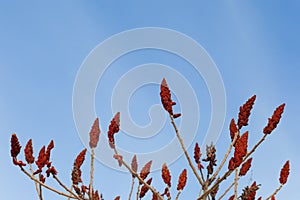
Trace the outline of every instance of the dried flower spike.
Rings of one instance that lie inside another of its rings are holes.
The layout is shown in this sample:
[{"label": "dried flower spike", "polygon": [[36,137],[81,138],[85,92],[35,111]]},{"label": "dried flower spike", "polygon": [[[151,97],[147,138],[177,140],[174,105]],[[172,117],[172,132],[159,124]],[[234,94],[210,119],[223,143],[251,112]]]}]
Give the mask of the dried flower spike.
[{"label": "dried flower spike", "polygon": [[21,147],[21,146],[16,135],[17,134],[12,134],[11,139],[11,152],[10,150],[11,154],[11,157],[16,158],[19,153],[20,153]]},{"label": "dried flower spike", "polygon": [[186,184],[187,180],[187,171],[185,168],[181,173],[178,180],[177,190],[180,191],[178,190],[183,190]]},{"label": "dried flower spike", "polygon": [[249,188],[248,186],[243,189],[243,194],[242,192],[241,199],[244,200],[255,200],[256,192],[259,188],[256,184],[255,180],[252,185]]},{"label": "dried flower spike", "polygon": [[230,170],[234,170],[235,168],[240,166],[240,165],[243,161],[244,156],[247,154],[248,140],[248,131],[241,136],[240,136],[236,142],[235,146],[234,157],[232,157],[229,161],[228,169]]},{"label": "dried flower spike", "polygon": [[35,162],[38,167],[39,171],[41,171],[44,166],[45,166],[47,162],[47,158],[45,152],[45,146],[44,146],[40,149],[38,157],[38,160]]},{"label": "dried flower spike", "polygon": [[120,196],[117,196],[117,198],[116,196],[114,200],[120,200]]},{"label": "dried flower spike", "polygon": [[114,117],[111,121],[110,126],[109,124],[108,136],[109,144],[111,148],[115,148],[115,144],[114,135],[115,134],[119,131],[120,121],[120,112],[117,112]]},{"label": "dried flower spike", "polygon": [[171,93],[166,81],[164,77],[161,83],[160,90],[161,90],[160,93],[161,101],[165,110],[171,115],[175,118],[177,118],[181,116],[181,113],[175,114],[173,112],[172,106],[176,105],[176,102],[173,102],[171,98]]},{"label": "dried flower spike", "polygon": [[194,157],[195,161],[198,166],[198,168],[199,170],[203,168],[204,168],[201,163],[200,160],[202,154],[201,153],[200,148],[197,142],[196,143],[194,149]]},{"label": "dried flower spike", "polygon": [[211,145],[206,147],[206,156],[208,156],[204,159],[202,160],[205,162],[209,162],[209,164],[207,166],[207,170],[208,174],[212,174],[214,170],[214,166],[218,165],[215,163],[217,162],[216,157],[216,149],[214,145],[212,143]]},{"label": "dried flower spike", "polygon": [[232,119],[230,123],[230,129],[229,127],[230,131],[231,140],[232,142],[236,133],[237,131],[238,133],[238,128],[236,126],[234,119]]},{"label": "dried flower spike", "polygon": [[162,178],[164,182],[164,183],[168,185],[168,187],[171,187],[171,177],[170,172],[165,162],[162,167]]},{"label": "dried flower spike", "polygon": [[33,156],[33,150],[32,143],[32,139],[30,139],[27,143],[24,150],[25,155],[25,159],[28,164],[30,164],[34,163],[34,159],[35,159]]},{"label": "dried flower spike", "polygon": [[81,177],[81,172],[80,168],[83,163],[85,159],[85,156],[87,149],[85,149],[81,151],[76,158],[74,162],[73,169],[71,174],[72,182],[73,184],[78,185],[79,182],[82,182]]},{"label": "dried flower spike", "polygon": [[266,134],[270,134],[277,126],[280,121],[281,116],[284,111],[285,104],[281,104],[280,106],[276,108],[271,118],[268,119],[268,123],[266,127],[263,129],[263,133]]},{"label": "dried flower spike", "polygon": [[150,169],[152,164],[152,160],[148,162],[147,162],[141,170],[140,175],[140,176],[143,180],[146,179],[146,178],[150,172]]},{"label": "dried flower spike", "polygon": [[238,117],[238,122],[237,124],[239,129],[240,129],[244,126],[247,126],[248,124],[249,117],[251,113],[251,110],[254,104],[256,97],[256,95],[252,96],[252,97],[248,99],[246,103],[240,107],[240,109]]},{"label": "dried flower spike", "polygon": [[89,144],[90,148],[96,148],[100,137],[99,119],[97,118],[96,118],[93,124],[89,134],[90,135],[90,139]]},{"label": "dried flower spike", "polygon": [[132,159],[131,165],[131,169],[135,172],[137,172],[138,166],[136,155],[134,155]]},{"label": "dried flower spike", "polygon": [[75,160],[74,165],[75,165],[80,168],[83,163],[84,162],[87,149],[83,149],[78,155]]},{"label": "dried flower spike", "polygon": [[282,185],[286,183],[289,175],[290,169],[290,167],[289,160],[287,161],[286,162],[281,170],[280,175],[279,181]]},{"label": "dried flower spike", "polygon": [[246,174],[250,168],[251,166],[252,158],[249,158],[242,166],[239,173],[239,176],[243,176],[246,175]]},{"label": "dried flower spike", "polygon": [[[140,192],[139,197],[140,198],[144,197],[147,192],[148,192],[149,188],[145,185],[143,185]],[[152,180],[152,178],[151,178],[146,182],[149,186],[151,184]]]},{"label": "dried flower spike", "polygon": [[47,149],[45,153],[46,160],[46,164],[49,168],[51,166],[50,157],[51,151],[54,147],[54,143],[52,139],[47,147]]}]

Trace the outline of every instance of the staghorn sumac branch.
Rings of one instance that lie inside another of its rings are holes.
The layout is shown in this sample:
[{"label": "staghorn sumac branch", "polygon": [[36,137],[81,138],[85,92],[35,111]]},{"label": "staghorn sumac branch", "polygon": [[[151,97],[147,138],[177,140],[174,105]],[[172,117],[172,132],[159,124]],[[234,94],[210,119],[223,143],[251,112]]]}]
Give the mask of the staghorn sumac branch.
[{"label": "staghorn sumac branch", "polygon": [[[248,137],[250,137],[249,131],[241,131],[248,125],[253,106],[256,99],[256,95],[252,96],[240,107],[237,120],[232,119],[229,126],[229,133],[231,141],[227,150],[220,163],[217,162],[217,149],[214,143],[206,147],[206,157],[201,159],[202,153],[197,141],[195,144],[194,153],[194,164],[186,147],[183,139],[176,125],[175,119],[181,117],[181,113],[173,114],[173,106],[177,104],[171,99],[171,91],[165,79],[163,79],[160,86],[160,94],[162,105],[169,115],[171,124],[174,130],[179,143],[187,161],[187,167],[192,171],[191,175],[197,180],[199,191],[194,191],[195,194],[200,193],[195,199],[200,200],[221,199],[231,192],[230,200],[234,200],[238,199],[245,200],[254,200],[257,192],[260,188],[260,184],[256,184],[255,180],[251,185],[240,188],[240,179],[244,177],[251,167],[252,159],[255,159],[252,155],[274,130],[278,126],[286,104],[279,105],[268,120],[267,124],[262,131],[263,135],[249,151],[248,146]],[[95,190],[94,183],[94,174],[95,150],[100,138],[100,129],[99,118],[96,118],[92,126],[89,134],[90,138],[89,144],[90,152],[90,167],[88,184],[86,186],[81,178],[82,173],[81,168],[85,160],[87,149],[82,150],[75,159],[72,170],[70,179],[72,188],[68,188],[57,176],[58,172],[51,161],[50,157],[51,151],[54,147],[54,143],[52,139],[47,146],[43,146],[40,150],[36,159],[33,154],[32,139],[28,141],[24,149],[25,161],[17,158],[22,148],[15,133],[11,135],[11,147],[10,154],[14,165],[19,166],[20,170],[34,182],[36,191],[40,200],[43,199],[42,187],[69,199],[88,200],[103,200],[102,194]],[[128,199],[132,199],[134,190],[136,190],[136,200],[147,198],[147,193],[152,192],[152,200],[169,200],[173,199],[178,200],[183,191],[188,189],[188,181],[192,178],[187,175],[188,171],[184,168],[177,176],[171,173],[168,163],[163,163],[161,171],[161,180],[165,184],[165,188],[159,189],[155,188],[152,184],[155,180],[151,173],[152,159],[147,163],[138,171],[138,164],[137,157],[133,156],[130,166],[124,159],[122,155],[118,152],[115,136],[120,131],[120,114],[118,111],[111,121],[108,127],[107,137],[108,143],[114,154],[113,157],[118,163],[120,167],[124,166],[131,175],[131,184],[129,192]],[[290,172],[290,162],[286,161],[280,172],[279,181],[279,186],[274,191],[266,200],[273,199],[286,183]],[[219,196],[218,194],[220,187],[230,176],[232,181],[226,189]],[[45,183],[48,178],[53,178],[56,182],[62,191]],[[174,178],[178,176],[176,190],[176,194],[172,194],[174,191],[172,182]],[[116,196],[114,200],[120,200],[121,196]],[[139,182],[135,188],[135,181]],[[29,169],[25,170],[28,163]],[[221,171],[225,172],[220,176]],[[260,196],[258,200],[263,199]],[[232,158],[228,159],[232,154]],[[227,168],[223,167],[227,164]]]}]

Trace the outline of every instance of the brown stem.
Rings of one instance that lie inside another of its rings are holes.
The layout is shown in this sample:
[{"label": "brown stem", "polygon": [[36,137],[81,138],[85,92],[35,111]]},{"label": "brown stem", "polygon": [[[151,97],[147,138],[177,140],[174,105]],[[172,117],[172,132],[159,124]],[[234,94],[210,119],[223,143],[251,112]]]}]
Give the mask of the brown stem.
[{"label": "brown stem", "polygon": [[43,185],[39,184],[39,196],[40,200],[43,200],[42,193],[42,186]]},{"label": "brown stem", "polygon": [[136,196],[136,200],[140,199],[139,198],[140,186],[140,185],[139,183],[138,186]]},{"label": "brown stem", "polygon": [[184,144],[184,142],[175,123],[174,120],[173,116],[171,115],[169,115],[171,120],[171,122],[175,131],[177,137],[179,141],[184,152],[186,158],[193,172],[201,186],[204,186],[205,185],[204,182],[199,175],[191,160]]},{"label": "brown stem", "polygon": [[218,175],[221,170],[223,167],[232,149],[234,144],[235,144],[239,134],[239,131],[237,131],[234,136],[234,138],[229,147],[229,148],[226,153],[221,163],[214,174],[212,176],[209,182],[209,185],[213,182]]},{"label": "brown stem", "polygon": [[274,192],[274,193],[269,196],[266,200],[268,200],[272,198],[272,196],[274,196],[280,191],[283,186],[283,184],[281,184]]},{"label": "brown stem", "polygon": [[132,192],[133,194],[134,185],[135,181],[134,183],[134,177],[132,177],[132,182],[130,191],[129,195],[128,200],[131,200]]},{"label": "brown stem", "polygon": [[218,200],[221,200],[231,189],[234,185],[236,183],[233,182],[224,192],[221,196],[220,194],[220,198],[219,196]]},{"label": "brown stem", "polygon": [[90,177],[89,192],[89,196],[91,200],[92,198],[93,191],[93,187],[94,171],[94,153],[95,155],[94,150],[95,149],[94,146],[91,150],[91,157],[90,172]]},{"label": "brown stem", "polygon": [[[35,188],[39,198],[41,200],[41,198],[39,188],[39,184],[37,182],[33,182],[35,183]],[[30,168],[31,175],[34,176],[34,172],[32,168],[32,164],[29,164]]]},{"label": "brown stem", "polygon": [[53,188],[43,183],[37,179],[28,172],[21,166],[20,167],[21,171],[27,175],[30,179],[38,183],[39,185],[44,187],[60,195],[74,199],[77,199],[82,200],[82,199],[76,196],[72,196],[64,193]]},{"label": "brown stem", "polygon": [[[230,176],[233,171],[233,170],[231,171],[227,171],[221,178],[216,181],[212,187],[204,192],[201,196],[196,199],[199,200],[203,200],[203,197],[210,193],[212,189],[213,190],[214,189],[223,181],[229,176]],[[254,153],[258,146],[266,139],[267,135],[265,133],[264,135],[256,144],[246,155],[243,159],[243,162],[241,164],[253,153]]]},{"label": "brown stem", "polygon": [[[151,186],[144,181],[136,172],[132,170],[130,166],[122,159],[121,160],[122,164],[128,169],[128,171],[142,183],[150,190],[161,200],[163,200],[163,196],[162,198],[159,193]],[[115,146],[114,148],[114,152],[117,156],[121,156],[117,153],[119,152],[117,150]]]},{"label": "brown stem", "polygon": [[176,196],[176,199],[174,200],[178,200],[180,195],[182,191],[183,190],[179,190]]},{"label": "brown stem", "polygon": [[53,175],[53,178],[57,181],[59,185],[65,189],[65,190],[71,194],[71,195],[76,196],[76,194],[72,192],[69,188],[66,187],[68,186],[66,186],[60,181],[56,175]]},{"label": "brown stem", "polygon": [[238,193],[237,195],[238,190],[237,192],[238,188],[238,183],[239,177],[238,172],[238,168],[236,168],[235,171],[234,188],[234,199],[238,199],[237,198]]}]

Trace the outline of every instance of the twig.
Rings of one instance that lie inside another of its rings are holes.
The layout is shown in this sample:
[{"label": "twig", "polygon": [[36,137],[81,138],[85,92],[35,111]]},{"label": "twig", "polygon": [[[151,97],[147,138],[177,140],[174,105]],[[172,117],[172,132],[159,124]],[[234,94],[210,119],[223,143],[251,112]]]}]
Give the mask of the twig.
[{"label": "twig", "polygon": [[[41,198],[39,188],[39,184],[37,182],[33,182],[35,183],[35,187],[39,198],[41,200]],[[34,172],[32,168],[32,164],[29,164],[30,168],[31,175],[34,176]]]},{"label": "twig", "polygon": [[95,148],[94,147],[90,150],[92,150],[91,154],[91,158],[90,173],[90,177],[89,192],[89,196],[91,200],[92,198],[93,191],[93,187],[94,171],[94,153],[95,155],[94,150]]},{"label": "twig", "polygon": [[139,183],[138,186],[136,194],[136,200],[140,199],[139,198],[140,186],[140,185]]},{"label": "twig", "polygon": [[253,152],[254,154],[254,152],[261,143],[266,139],[267,135],[268,134],[264,134],[264,135],[259,141],[246,155],[243,160],[244,162]]},{"label": "twig", "polygon": [[[223,181],[229,176],[230,176],[233,171],[232,169],[231,171],[227,171],[221,178],[216,181],[212,187],[204,192],[201,196],[196,199],[198,200],[202,200],[203,197],[207,195],[210,191],[214,189]],[[266,139],[267,135],[268,134],[264,134],[264,135],[256,144],[246,155],[243,159],[243,162],[241,164],[253,153],[254,153],[258,146]]]},{"label": "twig", "polygon": [[221,200],[231,189],[234,185],[234,181],[224,192],[218,199],[219,200]]},{"label": "twig", "polygon": [[66,194],[51,187],[45,184],[37,179],[28,172],[21,166],[20,167],[21,171],[27,175],[30,179],[38,183],[39,185],[44,187],[60,195],[74,199],[78,199],[80,200],[82,199],[76,196],[73,196]]},{"label": "twig", "polygon": [[273,194],[269,196],[266,200],[268,200],[272,198],[272,196],[274,196],[280,191],[283,186],[283,184],[281,184],[274,192]]},{"label": "twig", "polygon": [[61,182],[56,175],[53,175],[53,178],[57,181],[59,185],[65,189],[65,190],[71,194],[71,195],[76,196],[76,194],[74,193]]},{"label": "twig", "polygon": [[[163,196],[162,198],[159,193],[151,186],[144,181],[136,172],[132,170],[130,166],[122,159],[121,160],[122,164],[127,168],[129,172],[148,188],[150,190],[159,198],[157,199],[163,200]],[[117,156],[121,156],[117,153],[119,152],[117,150],[115,146],[114,148],[114,152]]]},{"label": "twig", "polygon": [[235,144],[239,134],[239,131],[237,131],[234,136],[234,138],[229,147],[229,148],[224,156],[222,161],[221,163],[214,174],[212,176],[209,182],[209,185],[213,182],[218,175],[220,171],[224,165],[232,149],[234,144]]},{"label": "twig", "polygon": [[176,200],[178,200],[180,195],[182,191],[183,190],[179,190],[176,196]]},{"label": "twig", "polygon": [[204,186],[205,184],[197,172],[197,171],[192,162],[189,156],[185,146],[184,143],[184,142],[181,136],[180,135],[179,131],[174,121],[174,119],[172,115],[169,115],[171,120],[171,122],[175,130],[176,135],[179,141],[184,152],[186,158],[193,172],[201,186]]},{"label": "twig", "polygon": [[239,177],[238,172],[238,168],[236,168],[235,171],[234,186],[234,199],[236,200],[237,198],[238,193],[237,195],[238,190],[237,192],[238,188],[238,183]]},{"label": "twig", "polygon": [[[71,186],[70,188],[71,192],[73,190],[73,186]],[[68,200],[70,200],[70,197],[68,197]],[[71,194],[71,193],[70,192],[70,194]]]},{"label": "twig", "polygon": [[132,192],[133,194],[134,184],[135,183],[134,180],[136,178],[132,177],[132,182],[130,191],[129,195],[128,200],[131,200]]},{"label": "twig", "polygon": [[43,200],[42,193],[42,186],[43,185],[39,184],[39,196],[40,200]]}]

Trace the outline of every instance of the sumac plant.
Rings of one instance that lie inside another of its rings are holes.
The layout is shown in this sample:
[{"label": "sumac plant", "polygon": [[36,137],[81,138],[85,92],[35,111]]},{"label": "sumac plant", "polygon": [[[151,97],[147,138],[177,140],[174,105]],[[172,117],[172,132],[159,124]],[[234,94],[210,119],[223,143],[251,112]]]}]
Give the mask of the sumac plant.
[{"label": "sumac plant", "polygon": [[[199,190],[195,191],[198,195],[197,200],[218,199],[224,199],[227,194],[230,200],[234,199],[249,200],[262,199],[262,197],[256,197],[257,190],[260,190],[260,185],[255,180],[251,185],[245,186],[239,190],[239,186],[240,179],[246,175],[250,168],[253,158],[253,154],[256,150],[274,130],[280,121],[285,105],[285,103],[277,107],[265,126],[262,130],[262,136],[252,148],[248,146],[249,131],[241,130],[248,125],[249,117],[256,98],[255,95],[250,98],[240,107],[237,120],[232,119],[229,126],[229,134],[231,142],[225,155],[217,163],[216,148],[214,144],[207,146],[205,155],[203,155],[197,142],[195,144],[193,152],[188,152],[180,133],[175,122],[176,118],[181,117],[180,113],[173,113],[173,106],[177,104],[171,100],[171,92],[165,79],[163,79],[160,86],[160,95],[163,108],[168,112],[170,120],[182,149],[187,162],[186,168],[182,168],[181,172],[176,175],[172,174],[166,162],[163,164],[161,170],[161,180],[165,184],[165,188],[154,188],[151,182],[155,181],[151,175],[151,164],[156,160],[151,160],[139,169],[137,157],[134,155],[131,161],[124,160],[122,155],[118,151],[116,143],[115,136],[120,130],[120,112],[116,113],[109,125],[107,135],[108,143],[114,154],[113,158],[117,161],[120,167],[125,167],[131,175],[132,179],[132,183],[127,196],[122,199],[143,199],[145,198],[154,200],[175,199],[180,199],[180,194],[185,191],[188,184],[188,171],[189,177],[194,176],[198,183]],[[46,189],[65,197],[69,199],[88,200],[97,200],[104,199],[102,195],[93,185],[94,173],[94,151],[97,146],[100,136],[99,120],[96,118],[91,128],[89,135],[90,137],[89,146],[91,150],[90,161],[90,174],[88,183],[84,182],[81,177],[82,174],[81,167],[86,158],[87,149],[83,149],[74,160],[73,166],[70,166],[71,171],[70,176],[70,183],[66,184],[61,181],[58,176],[58,172],[51,160],[51,151],[54,147],[54,142],[52,141],[46,146],[42,147],[37,155],[33,155],[32,139],[30,139],[25,146],[24,152],[25,160],[18,158],[21,148],[16,134],[12,134],[11,139],[11,151],[12,163],[16,166],[35,183],[35,188],[39,199],[43,200],[43,189]],[[279,174],[279,185],[270,196],[264,198],[274,200],[276,195],[287,181],[289,174],[290,166],[290,162],[286,161]],[[50,186],[45,181],[50,178],[54,179],[57,183],[57,187]],[[219,190],[224,182],[229,180],[228,176],[232,176],[232,183],[228,182],[223,192]],[[115,200],[122,198],[116,195]],[[171,187],[177,188],[172,190]],[[175,187],[173,184],[175,179]]]}]

